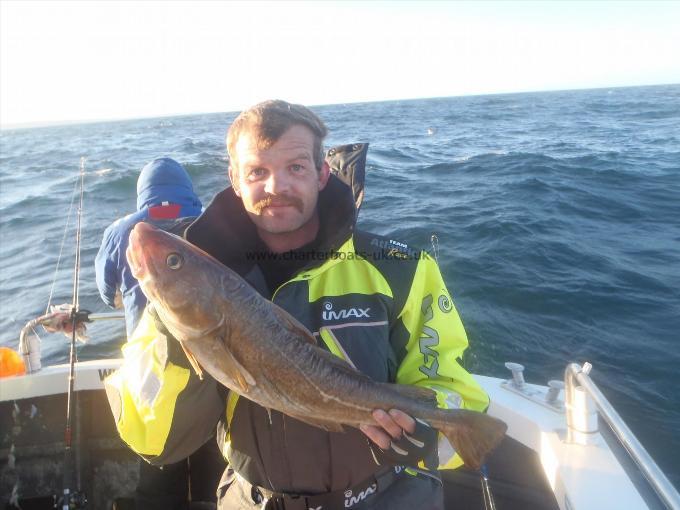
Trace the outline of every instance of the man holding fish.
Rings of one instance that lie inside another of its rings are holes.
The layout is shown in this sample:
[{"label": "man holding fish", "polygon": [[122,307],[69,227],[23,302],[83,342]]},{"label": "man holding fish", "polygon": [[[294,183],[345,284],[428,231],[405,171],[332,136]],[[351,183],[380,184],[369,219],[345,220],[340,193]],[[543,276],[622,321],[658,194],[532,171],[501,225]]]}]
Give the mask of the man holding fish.
[{"label": "man holding fish", "polygon": [[[327,128],[307,107],[270,100],[243,112],[232,124],[227,138],[232,186],[219,193],[201,216],[185,231],[185,241],[141,223],[131,233],[127,259],[151,305],[124,350],[126,362],[106,383],[120,436],[149,461],[160,465],[186,456],[205,441],[218,421],[221,445],[229,464],[218,489],[218,509],[443,509],[442,490],[437,468],[466,464],[476,469],[503,437],[506,425],[482,413],[489,399],[459,362],[468,340],[435,261],[424,252],[412,250],[404,243],[356,230],[356,208],[351,188],[330,172],[322,150]],[[450,442],[458,455],[443,455]]]}]

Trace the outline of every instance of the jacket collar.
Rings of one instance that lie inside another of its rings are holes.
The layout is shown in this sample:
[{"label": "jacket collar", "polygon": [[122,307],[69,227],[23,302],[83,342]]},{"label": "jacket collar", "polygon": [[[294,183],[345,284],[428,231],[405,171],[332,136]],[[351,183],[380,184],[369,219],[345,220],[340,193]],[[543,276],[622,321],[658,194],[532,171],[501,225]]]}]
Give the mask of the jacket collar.
[{"label": "jacket collar", "polygon": [[[258,238],[255,226],[247,215],[241,200],[231,186],[216,195],[207,208],[187,230],[184,235],[188,241],[205,251],[227,266],[242,275],[249,271],[255,263],[247,254],[254,253],[258,245]],[[318,237],[319,244],[317,250],[325,252],[337,251],[350,237],[355,225],[356,211],[351,188],[331,173],[327,186],[319,194],[320,231]],[[312,266],[319,265],[324,261],[317,261]]]}]

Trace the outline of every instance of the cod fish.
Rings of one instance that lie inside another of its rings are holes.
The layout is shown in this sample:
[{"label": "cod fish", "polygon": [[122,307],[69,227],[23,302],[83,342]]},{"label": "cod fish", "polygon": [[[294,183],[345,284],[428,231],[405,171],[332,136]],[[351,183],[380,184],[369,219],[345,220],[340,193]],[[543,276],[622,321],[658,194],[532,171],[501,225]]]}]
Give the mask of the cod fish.
[{"label": "cod fish", "polygon": [[312,334],[286,311],[262,296],[236,273],[185,240],[144,223],[138,223],[131,233],[127,256],[133,273],[167,329],[181,344],[200,376],[202,368],[227,388],[268,409],[277,410],[289,416],[333,432],[343,431],[345,426],[376,425],[371,413],[376,409],[399,409],[428,423],[446,435],[467,466],[478,470],[486,457],[501,441],[507,428],[504,422],[482,413],[462,409],[448,410],[436,408],[435,391],[421,387],[377,382],[357,370],[344,360],[320,348]]}]

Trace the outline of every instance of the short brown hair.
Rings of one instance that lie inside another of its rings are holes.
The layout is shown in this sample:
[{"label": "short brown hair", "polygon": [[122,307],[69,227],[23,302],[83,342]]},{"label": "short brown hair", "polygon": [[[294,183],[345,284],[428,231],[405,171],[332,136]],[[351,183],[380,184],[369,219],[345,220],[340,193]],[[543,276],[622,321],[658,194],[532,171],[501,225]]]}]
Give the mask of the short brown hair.
[{"label": "short brown hair", "polygon": [[239,114],[230,127],[227,134],[227,149],[231,160],[236,162],[235,146],[239,138],[245,133],[249,132],[255,135],[257,139],[258,147],[265,149],[270,147],[291,127],[295,125],[301,125],[310,129],[314,136],[314,152],[313,156],[316,169],[321,170],[324,160],[323,140],[327,134],[327,128],[321,119],[304,105],[292,104],[282,100],[269,100],[257,104]]}]

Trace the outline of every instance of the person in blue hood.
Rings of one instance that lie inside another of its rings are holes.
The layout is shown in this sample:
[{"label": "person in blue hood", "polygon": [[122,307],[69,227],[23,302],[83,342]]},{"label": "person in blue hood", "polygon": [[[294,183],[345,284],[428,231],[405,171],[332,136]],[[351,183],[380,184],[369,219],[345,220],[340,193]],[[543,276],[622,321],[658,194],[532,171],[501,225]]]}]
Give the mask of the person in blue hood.
[{"label": "person in blue hood", "polygon": [[[103,301],[108,305],[117,308],[122,304],[125,311],[127,337],[131,336],[143,313],[147,300],[136,279],[132,275],[126,256],[130,231],[141,221],[149,222],[163,229],[179,235],[202,212],[202,204],[194,192],[190,177],[182,165],[170,158],[157,158],[145,165],[142,169],[137,182],[137,211],[117,220],[105,230],[101,246],[95,260],[96,282]],[[134,496],[135,508],[147,510],[185,510],[189,504],[189,486],[191,486],[191,500],[198,501],[214,502],[216,498],[214,489],[224,469],[224,463],[214,437],[198,449],[187,459],[159,468],[140,460],[139,480]]]},{"label": "person in blue hood", "polygon": [[162,229],[164,224],[169,224],[182,218],[194,218],[201,213],[202,203],[194,192],[190,177],[182,165],[170,158],[157,158],[145,165],[142,169],[137,182],[137,211],[115,221],[105,231],[100,248],[95,260],[96,282],[103,301],[111,307],[120,308],[120,297],[125,311],[127,337],[130,337],[141,316],[147,301],[137,281],[132,275],[126,257],[129,233],[139,221],[148,221],[159,224]]}]

